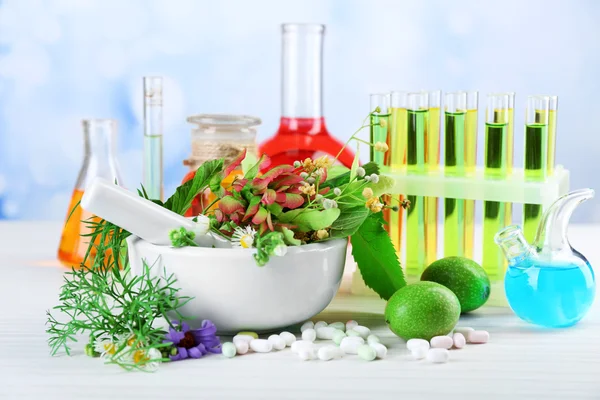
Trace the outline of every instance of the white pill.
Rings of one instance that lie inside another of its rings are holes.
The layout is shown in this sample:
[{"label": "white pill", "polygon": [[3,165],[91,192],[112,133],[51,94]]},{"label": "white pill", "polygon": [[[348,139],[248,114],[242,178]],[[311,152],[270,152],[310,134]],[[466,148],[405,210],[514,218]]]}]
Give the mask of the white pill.
[{"label": "white pill", "polygon": [[350,330],[357,326],[358,326],[358,324],[357,322],[353,320],[348,320],[350,321],[346,322],[346,330]]},{"label": "white pill", "polygon": [[436,348],[449,349],[451,348],[453,344],[453,340],[451,337],[445,336],[436,336],[431,339],[430,344],[431,344],[431,348]]},{"label": "white pill", "polygon": [[325,327],[329,325],[326,322],[322,321],[318,321],[318,322],[314,324],[314,328],[312,328],[316,330],[321,327]]},{"label": "white pill", "polygon": [[343,338],[340,344],[340,348],[347,354],[357,354],[358,347],[364,344],[364,340],[360,337],[347,337]]},{"label": "white pill", "polygon": [[290,332],[284,331],[279,334],[279,335],[285,342],[287,347],[292,346],[292,345],[296,340],[296,336]]},{"label": "white pill", "polygon": [[474,331],[474,329],[470,327],[457,327],[452,331],[455,333],[460,333],[466,338],[470,332]]},{"label": "white pill", "polygon": [[359,325],[353,328],[353,330],[359,334],[363,339],[367,339],[367,338],[370,334],[370,329],[367,327],[361,326]]},{"label": "white pill", "polygon": [[422,348],[429,349],[430,345],[428,341],[423,339],[419,339],[415,338],[416,339],[411,339],[407,341],[406,345],[407,349],[408,349],[412,351],[418,348]]},{"label": "white pill", "polygon": [[242,355],[247,353],[249,349],[249,342],[248,342],[244,340],[239,340],[236,342],[234,342],[237,354]]},{"label": "white pill", "polygon": [[255,339],[250,342],[250,347],[254,352],[261,353],[266,353],[272,351],[273,347],[272,343],[265,339]]},{"label": "white pill", "polygon": [[343,332],[346,330],[346,326],[344,323],[340,322],[335,322],[328,325],[330,327],[332,327],[339,330]]},{"label": "white pill", "polygon": [[301,326],[300,331],[303,332],[308,329],[314,329],[314,325],[316,325],[311,321],[307,321]]},{"label": "white pill", "polygon": [[377,358],[382,359],[384,359],[386,357],[387,353],[387,348],[383,344],[376,342],[378,343],[372,343],[368,344],[376,351]]},{"label": "white pill", "polygon": [[251,341],[255,339],[255,338],[249,335],[237,335],[233,337],[232,341],[235,343],[238,341],[245,341],[249,343]]},{"label": "white pill", "polygon": [[319,339],[325,339],[329,340],[333,339],[334,333],[338,330],[332,327],[327,326],[325,327],[319,327],[316,331],[316,337]]},{"label": "white pill", "polygon": [[481,330],[476,330],[468,333],[468,341],[469,343],[478,344],[483,344],[488,342],[489,338],[489,334],[487,331]]},{"label": "white pill", "polygon": [[340,348],[336,346],[332,345],[326,345],[328,346],[321,347],[318,351],[318,358],[323,361],[328,361],[337,358],[341,358],[344,354],[343,350]]},{"label": "white pill", "polygon": [[428,354],[429,348],[424,346],[420,346],[415,348],[411,350],[411,354],[414,359],[419,360],[426,358],[427,354]]},{"label": "white pill", "polygon": [[299,358],[305,361],[310,360],[312,360],[316,358],[316,352],[314,348],[310,349],[304,349],[300,350],[298,354]]},{"label": "white pill", "polygon": [[295,353],[299,353],[299,351],[314,348],[314,343],[309,341],[301,340],[299,340],[292,343],[291,347],[291,351]]},{"label": "white pill", "polygon": [[464,347],[466,343],[466,340],[463,334],[461,333],[454,333],[453,338],[453,342],[454,346],[456,349],[460,349]]},{"label": "white pill", "polygon": [[315,330],[313,329],[306,329],[306,330],[302,332],[302,340],[313,342],[316,340],[317,334]]},{"label": "white pill", "polygon": [[267,340],[271,343],[274,349],[278,350],[282,350],[286,347],[286,343],[284,339],[279,336],[274,334],[274,335],[269,336]]},{"label": "white pill", "polygon": [[367,343],[370,344],[376,343],[380,343],[380,341],[379,337],[373,334],[370,334],[367,338]]},{"label": "white pill", "polygon": [[446,363],[449,359],[449,353],[447,349],[439,348],[433,348],[428,351],[427,356],[427,361],[434,363]]}]

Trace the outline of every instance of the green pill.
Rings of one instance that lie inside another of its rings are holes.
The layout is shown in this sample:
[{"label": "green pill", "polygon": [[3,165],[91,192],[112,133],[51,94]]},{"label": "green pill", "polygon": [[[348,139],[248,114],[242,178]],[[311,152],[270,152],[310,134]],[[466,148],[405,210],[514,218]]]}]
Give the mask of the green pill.
[{"label": "green pill", "polygon": [[236,353],[236,349],[235,345],[231,342],[227,342],[222,345],[222,355],[228,358],[231,358],[235,357]]},{"label": "green pill", "polygon": [[376,353],[375,349],[374,349],[370,346],[366,344],[365,344],[358,346],[357,352],[358,356],[362,359],[367,361],[371,361],[375,359],[377,354]]}]

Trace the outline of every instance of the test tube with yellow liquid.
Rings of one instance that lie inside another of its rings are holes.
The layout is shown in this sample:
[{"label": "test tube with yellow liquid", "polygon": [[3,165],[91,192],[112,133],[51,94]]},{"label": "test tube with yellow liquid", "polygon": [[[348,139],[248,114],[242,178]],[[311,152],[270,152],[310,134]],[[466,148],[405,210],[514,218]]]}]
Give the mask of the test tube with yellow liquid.
[{"label": "test tube with yellow liquid", "polygon": [[[444,133],[445,152],[444,163],[445,167],[444,172],[446,176],[463,176],[466,172],[466,127],[467,105],[467,96],[465,92],[457,92],[445,94]],[[465,256],[465,200],[461,199],[448,198],[444,200],[444,256]]]},{"label": "test tube with yellow liquid", "polygon": [[[515,92],[505,92],[508,97],[508,114],[507,119],[508,123],[507,128],[507,175],[511,175],[512,173],[514,162],[514,118],[515,96]],[[504,203],[505,211],[505,225],[508,226],[512,224],[512,203]]]},{"label": "test tube with yellow liquid", "polygon": [[[475,173],[477,164],[477,147],[478,125],[478,91],[466,91],[466,103],[467,107],[465,121],[464,157],[465,167],[465,172],[467,175]],[[475,215],[475,200],[464,200],[464,216],[465,224],[464,247],[464,256],[472,259],[474,255]]]},{"label": "test tube with yellow liquid", "polygon": [[[374,144],[378,142],[388,143],[388,131],[390,115],[390,95],[386,93],[384,94],[372,94],[370,97],[370,105],[371,109],[370,120],[370,142]],[[382,166],[385,165],[385,160],[387,152],[385,153],[375,151],[373,145],[370,148],[370,160],[375,162]]]},{"label": "test tube with yellow liquid", "polygon": [[[549,113],[549,96],[529,96],[527,102],[525,129],[524,164],[524,169],[525,179],[536,181],[544,181],[547,175],[548,159],[548,135]],[[529,242],[533,242],[542,214],[542,206],[539,204],[523,204],[523,232],[525,237]]]},{"label": "test tube with yellow liquid", "polygon": [[[407,128],[407,116],[408,92],[404,91],[394,91],[390,93],[390,119],[388,141],[389,166],[393,169],[398,170],[406,168]],[[402,247],[402,230],[403,214],[404,210],[401,207],[398,213],[390,212],[389,216],[387,229],[397,252],[400,252]],[[391,195],[391,205],[399,204],[404,199],[404,195]]]},{"label": "test tube with yellow liquid", "polygon": [[[429,101],[427,92],[408,93],[407,120],[407,172],[413,174],[426,174],[426,156],[425,139],[428,127],[429,117]],[[423,196],[407,195],[410,205],[407,211],[406,226],[406,267],[407,275],[420,276],[422,272],[427,266],[426,261],[425,210],[425,200]]]},{"label": "test tube with yellow liquid", "polygon": [[[440,130],[441,114],[441,90],[428,91],[428,119],[427,128],[425,134],[425,160],[427,172],[434,172],[439,170],[440,166],[440,144],[441,134]],[[437,260],[438,197],[425,197],[425,230],[426,252],[425,257],[427,266]]]},{"label": "test tube with yellow liquid", "polygon": [[[508,176],[508,144],[509,98],[508,94],[489,94],[487,100],[485,127],[484,175],[489,178],[502,179]],[[491,281],[502,281],[505,268],[505,259],[494,241],[494,237],[497,232],[506,226],[506,203],[494,201],[484,201],[483,242],[483,256],[482,265]]]},{"label": "test tube with yellow liquid", "polygon": [[556,140],[556,126],[557,118],[558,96],[549,96],[549,103],[548,126],[548,141],[547,164],[547,175],[549,176],[553,175],[555,166]]}]

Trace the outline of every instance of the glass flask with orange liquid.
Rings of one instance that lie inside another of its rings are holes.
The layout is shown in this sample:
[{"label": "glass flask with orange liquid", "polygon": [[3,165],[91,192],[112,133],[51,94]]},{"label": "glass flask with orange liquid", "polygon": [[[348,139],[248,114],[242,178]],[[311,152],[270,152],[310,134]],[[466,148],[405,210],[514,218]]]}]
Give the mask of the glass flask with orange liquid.
[{"label": "glass flask with orange liquid", "polygon": [[[193,178],[196,171],[200,165],[209,160],[223,158],[225,167],[230,163],[244,150],[257,156],[256,133],[256,127],[261,124],[261,120],[255,117],[243,115],[201,114],[187,118],[188,122],[196,125],[192,130],[192,138],[191,142],[192,154],[188,159],[184,160],[184,164],[190,168],[190,172],[185,175],[182,184]],[[207,189],[204,193],[196,198],[185,216],[196,216],[215,202],[216,196]],[[235,176],[243,174],[242,169],[232,171],[222,182],[222,186],[226,188],[231,184]]]},{"label": "glass flask with orange liquid", "polygon": [[[322,108],[323,53],[324,25],[314,24],[283,24],[282,29],[282,112],[279,129],[274,136],[260,145],[260,152],[268,155],[272,161],[271,166],[285,164],[292,165],[294,161],[309,158],[315,159],[324,154],[335,158],[343,147],[343,143],[334,138],[327,130]],[[347,148],[339,156],[338,161],[350,169],[354,157],[353,152]]]},{"label": "glass flask with orange liquid", "polygon": [[[73,266],[78,267],[83,262],[89,243],[89,238],[80,236],[90,232],[87,220],[99,220],[80,207],[79,203],[85,191],[86,186],[96,177],[102,177],[121,184],[122,182],[116,157],[116,121],[109,119],[91,119],[82,121],[84,137],[84,160],[78,176],[68,209],[58,251],[58,259],[65,266],[69,267]],[[91,257],[86,260],[86,266],[90,266],[94,255],[92,251]]]}]

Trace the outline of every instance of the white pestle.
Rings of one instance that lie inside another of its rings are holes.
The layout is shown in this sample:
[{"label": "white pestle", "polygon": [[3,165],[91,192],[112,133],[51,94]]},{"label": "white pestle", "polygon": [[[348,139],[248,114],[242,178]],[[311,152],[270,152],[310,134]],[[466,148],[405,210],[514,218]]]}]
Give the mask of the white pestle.
[{"label": "white pestle", "polygon": [[[81,201],[81,207],[93,214],[116,225],[148,242],[157,245],[171,246],[169,234],[171,230],[183,227],[187,230],[194,230],[197,224],[192,220],[171,211],[123,188],[103,178],[95,178],[86,189]],[[203,247],[212,247],[216,239],[211,235],[203,235],[195,237],[195,242]]]}]

